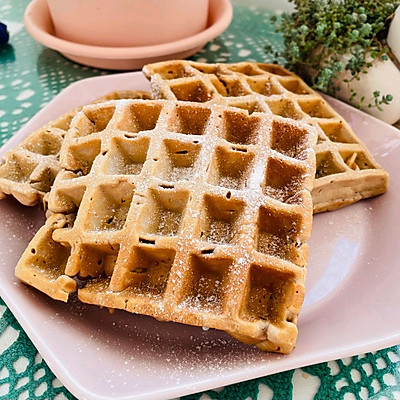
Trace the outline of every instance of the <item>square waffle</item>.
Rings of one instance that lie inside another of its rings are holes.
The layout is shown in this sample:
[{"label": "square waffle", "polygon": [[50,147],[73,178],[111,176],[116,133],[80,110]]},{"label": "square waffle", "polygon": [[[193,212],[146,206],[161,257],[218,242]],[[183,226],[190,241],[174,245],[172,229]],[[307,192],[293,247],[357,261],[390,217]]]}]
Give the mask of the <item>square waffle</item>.
[{"label": "square waffle", "polygon": [[[32,206],[43,202],[46,194],[49,192],[56,176],[61,169],[59,161],[59,154],[64,137],[70,125],[72,119],[81,108],[81,107],[67,113],[52,121],[32,133],[24,140],[6,154],[3,158],[0,168],[0,198],[4,198],[8,195],[12,195],[21,203],[28,206]],[[102,102],[114,99],[129,98],[151,98],[148,93],[140,91],[118,91],[109,93],[97,99],[94,103]]]},{"label": "square waffle", "polygon": [[314,205],[314,213],[336,209],[363,199],[384,193],[388,186],[388,173],[378,165],[369,151],[342,117],[324,101],[322,97],[308,86],[296,75],[277,65],[245,62],[234,64],[210,64],[177,60],[151,64],[144,67],[143,72],[150,81],[153,98],[199,102],[226,105],[246,109],[250,112],[263,112],[285,118],[304,121],[313,125],[318,129],[318,143],[315,148],[316,156],[316,169],[315,184],[312,193]]},{"label": "square waffle", "polygon": [[49,196],[49,210],[53,213],[28,246],[16,268],[16,276],[56,299],[67,301],[69,294],[77,290],[81,302],[153,316],[157,319],[220,329],[246,343],[255,344],[263,350],[289,353],[295,345],[297,334],[297,318],[303,301],[309,238],[312,221],[312,200],[310,192],[314,179],[316,130],[307,124],[278,116],[217,105],[157,100],[120,100],[84,107],[73,119],[63,144],[60,158],[63,169],[57,176]]}]

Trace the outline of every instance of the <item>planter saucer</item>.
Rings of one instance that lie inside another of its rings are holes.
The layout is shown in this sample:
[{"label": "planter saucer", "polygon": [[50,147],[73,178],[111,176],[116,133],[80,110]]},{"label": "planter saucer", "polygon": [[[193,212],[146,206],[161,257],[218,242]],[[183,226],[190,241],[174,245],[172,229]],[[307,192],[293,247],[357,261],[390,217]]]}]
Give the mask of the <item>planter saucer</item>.
[{"label": "planter saucer", "polygon": [[32,37],[42,44],[54,50],[58,51],[67,58],[81,64],[102,69],[125,70],[131,70],[140,69],[146,64],[169,59],[178,59],[185,58],[197,52],[209,41],[215,38],[229,26],[233,15],[232,6],[229,0],[210,0],[209,19],[209,26],[201,32],[187,38],[163,44],[139,47],[110,47],[94,46],[77,43],[58,38],[55,34],[53,25],[46,0],[33,0],[26,9],[24,17],[25,26]]}]

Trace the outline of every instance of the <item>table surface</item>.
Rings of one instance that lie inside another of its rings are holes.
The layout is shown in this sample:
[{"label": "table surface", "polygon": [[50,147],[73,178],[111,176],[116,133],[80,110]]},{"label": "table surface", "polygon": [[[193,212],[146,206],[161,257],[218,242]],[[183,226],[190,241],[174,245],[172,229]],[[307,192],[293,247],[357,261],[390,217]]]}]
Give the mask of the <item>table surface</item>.
[{"label": "table surface", "polygon": [[[272,399],[322,399],[326,400],[341,399],[400,399],[400,345],[375,352],[305,367],[225,387],[203,393],[194,394],[181,399],[267,400]],[[57,94],[70,84],[84,78],[112,73],[75,64],[54,51],[46,48],[32,39],[24,28],[22,16],[29,0],[0,0],[0,20],[8,25],[11,35],[10,44],[0,48],[0,146]],[[75,399],[55,376],[37,351],[4,302],[0,298],[0,399]],[[227,62],[248,61],[268,62],[272,59],[265,52],[265,45],[270,44],[278,51],[282,45],[281,39],[267,21],[272,12],[261,8],[235,5],[233,22],[227,30],[190,59],[199,61],[212,62]]]}]

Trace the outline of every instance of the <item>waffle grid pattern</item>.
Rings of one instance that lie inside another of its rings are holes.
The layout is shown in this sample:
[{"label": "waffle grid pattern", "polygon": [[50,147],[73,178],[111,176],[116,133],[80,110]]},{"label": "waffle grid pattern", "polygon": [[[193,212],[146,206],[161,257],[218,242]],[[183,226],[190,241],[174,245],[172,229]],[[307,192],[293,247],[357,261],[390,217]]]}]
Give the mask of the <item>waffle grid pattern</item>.
[{"label": "waffle grid pattern", "polygon": [[316,176],[314,189],[312,193],[315,213],[339,208],[364,198],[378,195],[387,191],[388,175],[375,161],[369,151],[339,114],[329,106],[321,96],[310,88],[297,76],[277,65],[245,62],[233,64],[209,64],[187,61],[168,61],[145,66],[143,72],[151,83],[152,94],[154,98],[222,104],[246,109],[251,113],[255,111],[276,115],[285,118],[304,121],[318,128],[318,144],[315,149],[316,153]]},{"label": "waffle grid pattern", "polygon": [[[21,203],[28,206],[32,206],[46,201],[46,195],[50,190],[55,178],[62,168],[59,160],[61,147],[65,136],[70,126],[72,119],[81,108],[80,107],[66,113],[30,134],[28,137],[16,146],[5,155],[0,166],[0,198],[4,198],[8,195],[12,195]],[[131,98],[140,98],[147,99],[151,96],[146,92],[138,91],[126,90],[108,93],[93,102],[98,103],[114,99]]]},{"label": "waffle grid pattern", "polygon": [[[127,101],[85,107],[74,119],[63,146],[61,162],[65,169],[57,177],[49,197],[49,210],[54,214],[34,239],[17,267],[16,274],[21,278],[57,298],[60,286],[65,293],[76,290],[74,277],[86,285],[77,293],[83,302],[145,314],[161,319],[221,329],[247,343],[256,343],[261,349],[286,353],[294,347],[297,334],[296,322],[304,295],[304,284],[312,217],[311,189],[313,184],[316,134],[308,125],[260,113],[253,114],[221,106],[165,101]],[[38,250],[45,237],[51,238],[53,250],[45,256],[45,268],[37,254],[46,254],[46,249]],[[56,289],[48,287],[50,269]]]},{"label": "waffle grid pattern", "polygon": [[74,114],[74,112],[70,112],[34,132],[26,139],[19,144],[4,157],[3,163],[0,167],[0,198],[4,198],[10,194],[23,204],[28,206],[40,203],[43,199],[45,194],[49,191],[56,176],[61,169],[59,162],[59,152],[65,135]]}]

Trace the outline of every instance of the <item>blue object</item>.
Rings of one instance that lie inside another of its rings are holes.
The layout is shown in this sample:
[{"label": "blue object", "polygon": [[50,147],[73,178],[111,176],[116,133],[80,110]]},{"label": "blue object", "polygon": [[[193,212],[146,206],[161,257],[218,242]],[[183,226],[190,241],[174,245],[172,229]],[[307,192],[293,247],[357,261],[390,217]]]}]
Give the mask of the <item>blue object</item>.
[{"label": "blue object", "polygon": [[5,23],[0,22],[0,45],[7,44],[9,40],[9,33],[7,29],[7,25],[3,24]]}]

